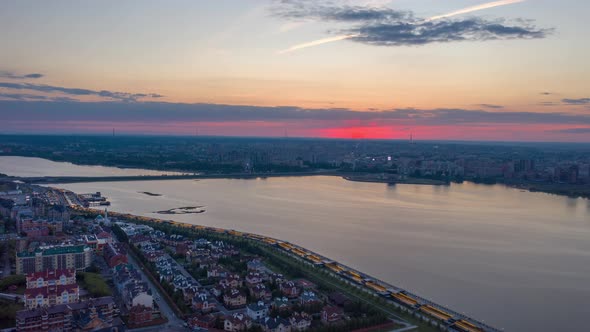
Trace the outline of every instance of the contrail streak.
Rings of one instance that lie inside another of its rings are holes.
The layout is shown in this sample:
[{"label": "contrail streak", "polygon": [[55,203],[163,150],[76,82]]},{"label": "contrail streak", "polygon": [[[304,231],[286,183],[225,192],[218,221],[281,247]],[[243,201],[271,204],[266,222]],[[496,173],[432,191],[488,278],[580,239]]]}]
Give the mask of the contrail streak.
[{"label": "contrail streak", "polygon": [[468,13],[486,9],[507,5],[518,3],[526,1],[527,0],[499,0],[501,1],[496,1],[483,4],[469,7],[441,15],[433,16],[425,20],[427,21],[431,21],[440,19],[454,16]]},{"label": "contrail streak", "polygon": [[[514,4],[526,1],[527,0],[501,0],[486,3],[479,5],[469,7],[455,11],[445,14],[430,17],[424,20],[426,22],[454,16],[473,12],[496,7],[507,5]],[[277,54],[283,54],[306,48],[312,47],[324,44],[343,40],[351,38],[358,37],[360,34],[354,34],[350,35],[343,35],[321,39],[305,43],[299,44],[283,50],[277,52]]]},{"label": "contrail streak", "polygon": [[357,37],[360,35],[358,34],[353,34],[349,35],[343,35],[315,40],[310,42],[299,44],[277,52],[277,54],[283,54],[310,47],[316,46],[324,44],[343,40],[351,38]]}]

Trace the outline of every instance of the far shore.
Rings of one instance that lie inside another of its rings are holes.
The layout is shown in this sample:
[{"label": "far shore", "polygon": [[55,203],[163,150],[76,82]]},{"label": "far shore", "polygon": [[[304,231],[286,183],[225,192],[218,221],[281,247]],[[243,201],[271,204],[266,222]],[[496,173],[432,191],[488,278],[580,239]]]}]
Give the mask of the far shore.
[{"label": "far shore", "polygon": [[[47,185],[74,183],[109,182],[180,180],[229,179],[261,179],[277,177],[335,176],[351,181],[381,183],[387,184],[432,185],[439,186],[460,182],[422,178],[390,179],[376,173],[361,173],[333,170],[319,170],[318,171],[259,173],[219,173],[199,174],[165,175],[123,176],[101,176],[97,177],[79,176],[55,176],[33,177],[14,177],[10,176],[0,177],[0,180],[11,181],[21,181],[25,183]],[[590,186],[577,184],[533,182],[517,181],[512,182],[502,181],[483,182],[466,179],[464,180],[480,184],[493,185],[498,184],[533,192],[539,192],[575,198],[580,197],[590,199]],[[156,193],[140,192],[150,196],[160,196]]]}]

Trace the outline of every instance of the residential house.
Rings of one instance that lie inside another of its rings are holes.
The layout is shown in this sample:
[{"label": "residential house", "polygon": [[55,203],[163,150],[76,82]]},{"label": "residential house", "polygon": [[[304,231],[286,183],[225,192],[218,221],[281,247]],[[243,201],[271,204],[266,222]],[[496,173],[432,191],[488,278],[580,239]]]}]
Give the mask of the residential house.
[{"label": "residential house", "polygon": [[143,247],[151,244],[151,238],[148,236],[141,234],[137,234],[132,236],[129,238],[129,243],[136,246],[137,247],[143,248]]},{"label": "residential house", "polygon": [[208,329],[214,327],[217,320],[216,316],[212,314],[207,314],[205,315],[197,315],[193,316],[188,319],[188,323],[189,327],[193,329],[198,328]]},{"label": "residential house", "polygon": [[262,301],[258,301],[258,302],[250,304],[247,307],[247,314],[252,320],[257,321],[267,317],[268,313],[268,307]]},{"label": "residential house", "polygon": [[272,318],[266,317],[261,324],[263,331],[268,332],[291,332],[291,325],[289,321],[289,320],[279,317]]},{"label": "residential house", "polygon": [[296,286],[294,282],[290,281],[286,281],[286,282],[281,283],[279,287],[284,296],[288,297],[289,298],[296,298],[299,296],[300,292],[299,288]]},{"label": "residential house", "polygon": [[276,284],[274,285],[279,285],[286,281],[285,277],[281,274],[278,274],[274,273],[270,275],[270,279],[271,283]]},{"label": "residential house", "polygon": [[101,298],[93,299],[83,302],[78,302],[67,304],[62,304],[41,308],[18,311],[16,314],[16,330],[20,332],[55,331],[71,331],[73,326],[77,326],[82,331],[105,329],[117,327],[113,316],[114,301],[112,297],[103,297]]},{"label": "residential house", "polygon": [[289,300],[285,297],[278,297],[274,299],[272,305],[273,309],[275,309],[281,311],[287,311],[291,309],[292,305]]},{"label": "residential house", "polygon": [[250,290],[250,294],[254,299],[259,300],[269,301],[272,297],[272,293],[268,287],[265,286],[267,285],[262,284],[258,284],[253,287],[248,290]]},{"label": "residential house", "polygon": [[76,269],[63,269],[61,270],[48,270],[40,272],[35,272],[27,274],[26,279],[26,289],[24,295],[25,306],[30,309],[36,308],[76,302],[79,300],[79,288],[76,282]]},{"label": "residential house", "polygon": [[60,270],[46,270],[39,272],[28,273],[26,276],[26,289],[55,285],[67,285],[76,283],[76,269],[62,269]]},{"label": "residential house", "polygon": [[153,308],[141,305],[137,305],[132,307],[129,311],[129,322],[132,324],[139,325],[148,323],[152,321],[154,317],[153,312]]},{"label": "residential house", "polygon": [[214,267],[207,270],[207,278],[225,278],[228,274],[227,270],[226,270],[219,266],[215,267]]},{"label": "residential house", "polygon": [[127,253],[125,249],[122,244],[118,243],[107,243],[103,249],[103,254],[106,261],[110,268],[114,268],[116,266],[120,264],[127,264]]},{"label": "residential house", "polygon": [[321,319],[322,323],[327,324],[335,324],[339,322],[343,319],[343,311],[341,308],[334,306],[325,306],[322,311],[321,314]]},{"label": "residential house", "polygon": [[224,330],[226,331],[235,332],[244,331],[248,329],[252,326],[252,320],[246,315],[242,313],[235,313],[225,317],[224,324]]},{"label": "residential house", "polygon": [[316,305],[322,303],[322,301],[314,292],[310,291],[304,291],[301,295],[300,300],[300,304],[303,306],[311,306]]},{"label": "residential house", "polygon": [[247,267],[248,271],[262,272],[265,270],[265,266],[264,265],[261,261],[260,259],[254,259],[247,262]]},{"label": "residential house", "polygon": [[209,313],[216,310],[217,308],[217,303],[214,299],[210,298],[208,294],[204,292],[202,292],[195,295],[192,300],[192,306],[194,310],[203,313]]},{"label": "residential house", "polygon": [[79,300],[79,288],[77,284],[70,284],[68,285],[58,285],[42,286],[42,287],[26,289],[24,295],[24,299],[26,308],[30,309],[55,306],[56,305],[74,303]]},{"label": "residential house", "polygon": [[228,286],[234,288],[242,287],[243,286],[243,282],[239,275],[237,274],[229,274],[226,278],[219,280],[219,284],[223,286]]},{"label": "residential house", "polygon": [[247,287],[250,288],[254,286],[263,282],[264,281],[263,274],[258,272],[249,272],[245,278],[246,284]]},{"label": "residential house", "polygon": [[233,288],[232,288],[223,295],[223,301],[226,308],[237,309],[235,308],[240,308],[245,306],[247,302],[246,295],[241,291],[237,289]]},{"label": "residential house", "polygon": [[302,312],[303,313],[294,313],[289,319],[289,320],[291,324],[291,330],[294,331],[305,331],[310,328],[312,321],[312,317],[306,313]]},{"label": "residential house", "polygon": [[318,287],[315,284],[310,281],[306,279],[300,279],[296,281],[297,288],[298,287],[303,290],[314,290]]}]

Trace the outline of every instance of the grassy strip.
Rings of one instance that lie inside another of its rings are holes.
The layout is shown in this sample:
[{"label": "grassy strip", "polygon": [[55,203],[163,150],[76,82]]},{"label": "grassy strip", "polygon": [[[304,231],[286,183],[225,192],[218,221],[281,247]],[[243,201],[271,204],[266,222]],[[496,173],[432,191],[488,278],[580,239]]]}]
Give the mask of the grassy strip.
[{"label": "grassy strip", "polygon": [[438,331],[438,329],[428,324],[406,312],[403,312],[387,302],[383,299],[363,291],[332,276],[326,271],[317,269],[292,257],[276,249],[264,248],[260,248],[268,257],[272,257],[277,260],[293,269],[298,269],[309,279],[318,285],[337,290],[352,298],[370,305],[390,316],[397,316],[419,327],[419,331]]},{"label": "grassy strip", "polygon": [[17,287],[26,285],[26,279],[24,275],[9,275],[2,279],[0,279],[0,291],[4,291],[9,287],[13,285],[16,285]]},{"label": "grassy strip", "polygon": [[76,276],[78,280],[82,285],[82,287],[86,289],[92,297],[96,297],[111,296],[112,292],[110,288],[100,274],[88,272],[78,272]]}]

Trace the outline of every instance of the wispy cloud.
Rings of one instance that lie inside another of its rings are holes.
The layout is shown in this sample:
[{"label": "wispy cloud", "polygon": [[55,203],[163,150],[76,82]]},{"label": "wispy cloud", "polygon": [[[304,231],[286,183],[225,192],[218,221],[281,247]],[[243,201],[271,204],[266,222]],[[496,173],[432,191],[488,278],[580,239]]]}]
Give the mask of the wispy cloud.
[{"label": "wispy cloud", "polygon": [[589,105],[590,103],[590,98],[580,98],[576,99],[564,98],[566,99],[562,99],[562,102],[566,104],[573,105]]},{"label": "wispy cloud", "polygon": [[0,92],[0,99],[8,99],[22,101],[47,101],[70,102],[76,102],[80,100],[68,97],[58,97],[46,96],[30,94],[12,93],[8,93]]},{"label": "wispy cloud", "polygon": [[499,1],[495,1],[473,6],[468,7],[458,10],[445,14],[430,17],[425,21],[432,21],[455,16],[483,10],[492,8],[502,6],[519,3],[526,1],[527,0],[503,0]]},{"label": "wispy cloud", "polygon": [[9,79],[37,79],[42,77],[45,75],[38,73],[33,73],[20,75],[9,71],[4,71],[0,70],[0,78]]},{"label": "wispy cloud", "polygon": [[505,108],[504,107],[504,106],[492,104],[478,104],[476,105],[484,108],[499,109]]},{"label": "wispy cloud", "polygon": [[291,52],[302,49],[320,45],[334,42],[352,38],[360,36],[357,34],[352,34],[350,35],[344,35],[320,39],[309,42],[304,43],[295,45],[283,50],[277,52],[277,54],[283,54]]},{"label": "wispy cloud", "polygon": [[[47,85],[24,83],[0,82],[0,88],[19,90],[27,90],[48,93],[60,93],[77,96],[95,96],[107,98],[120,101],[132,102],[142,98],[160,98],[164,96],[153,93],[134,93],[118,92],[103,90],[98,91],[80,88],[68,88],[64,87]],[[31,99],[31,95],[27,95],[26,99]]]},{"label": "wispy cloud", "polygon": [[534,26],[531,21],[521,20],[510,22],[503,19],[490,20],[479,18],[468,18],[456,20],[445,19],[460,14],[525,1],[523,0],[510,0],[492,2],[454,12],[425,19],[416,18],[412,12],[395,10],[387,7],[374,7],[337,5],[333,2],[297,0],[281,0],[272,10],[274,15],[281,18],[299,20],[305,19],[310,20],[336,22],[350,27],[330,32],[338,34],[334,37],[321,39],[293,46],[279,52],[284,53],[346,39],[363,44],[383,46],[415,46],[436,43],[443,43],[465,41],[483,41],[505,39],[530,39],[543,38],[553,30],[541,29]]}]

